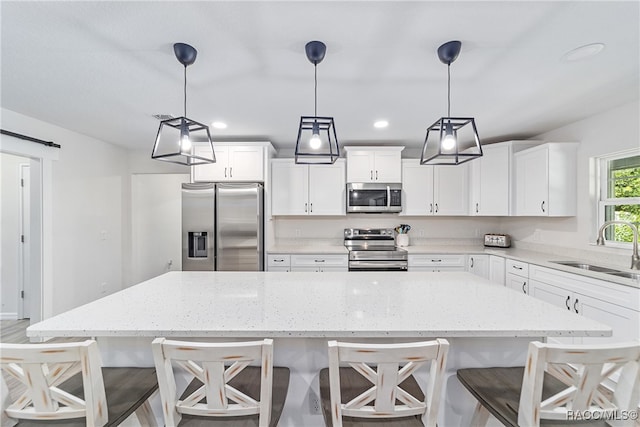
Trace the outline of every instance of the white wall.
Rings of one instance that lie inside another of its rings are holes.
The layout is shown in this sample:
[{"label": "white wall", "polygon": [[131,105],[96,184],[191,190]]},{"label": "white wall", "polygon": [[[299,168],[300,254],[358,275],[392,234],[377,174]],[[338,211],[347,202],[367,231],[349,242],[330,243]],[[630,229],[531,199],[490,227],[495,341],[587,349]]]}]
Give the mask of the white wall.
[{"label": "white wall", "polygon": [[640,143],[640,129],[638,125],[640,114],[640,104],[636,101],[598,115],[585,119],[533,138],[551,142],[580,142],[577,157],[577,216],[568,218],[506,218],[501,223],[503,232],[508,232],[517,240],[538,244],[545,244],[587,250],[593,250],[621,256],[629,251],[598,247],[593,246],[597,229],[594,205],[594,179],[593,172],[590,168],[590,158],[639,147]]},{"label": "white wall", "polygon": [[[52,223],[51,242],[52,262],[50,302],[43,303],[51,308],[47,314],[56,314],[93,300],[105,293],[111,293],[123,287],[123,257],[130,252],[130,236],[122,230],[130,230],[130,181],[127,152],[123,148],[47,123],[8,110],[2,109],[2,128],[45,140],[50,140],[61,145],[57,160],[52,163]],[[44,296],[49,295],[45,288]]]},{"label": "white wall", "polygon": [[29,159],[23,157],[0,153],[0,174],[1,184],[0,191],[1,196],[0,205],[0,233],[1,247],[0,270],[0,319],[16,319],[18,311],[18,291],[20,276],[20,207],[21,203],[20,186],[20,164],[29,164]]}]

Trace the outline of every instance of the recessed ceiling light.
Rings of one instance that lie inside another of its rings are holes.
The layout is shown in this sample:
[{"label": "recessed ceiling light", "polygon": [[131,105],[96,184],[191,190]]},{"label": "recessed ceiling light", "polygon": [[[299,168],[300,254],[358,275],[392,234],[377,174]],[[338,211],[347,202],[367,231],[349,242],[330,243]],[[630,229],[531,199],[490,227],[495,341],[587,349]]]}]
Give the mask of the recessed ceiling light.
[{"label": "recessed ceiling light", "polygon": [[389,123],[388,121],[384,120],[379,120],[375,122],[374,125],[375,128],[384,128],[388,127]]},{"label": "recessed ceiling light", "polygon": [[218,121],[214,121],[212,124],[213,127],[217,129],[225,129],[227,128],[227,124],[223,122]]},{"label": "recessed ceiling light", "polygon": [[562,59],[569,62],[573,61],[577,61],[595,56],[604,50],[605,45],[602,43],[593,43],[589,44],[575,48],[565,53]]}]

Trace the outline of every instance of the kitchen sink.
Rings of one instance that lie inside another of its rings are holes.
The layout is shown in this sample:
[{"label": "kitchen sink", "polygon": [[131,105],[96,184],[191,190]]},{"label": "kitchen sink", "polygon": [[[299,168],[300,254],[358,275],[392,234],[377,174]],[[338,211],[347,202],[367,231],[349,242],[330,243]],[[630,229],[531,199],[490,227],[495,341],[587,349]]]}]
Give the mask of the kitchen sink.
[{"label": "kitchen sink", "polygon": [[617,272],[607,273],[608,274],[615,275],[615,276],[633,279],[636,280],[640,280],[640,273],[629,272],[619,271],[615,271]]},{"label": "kitchen sink", "polygon": [[[573,261],[550,261],[553,263],[572,267],[581,269],[586,270],[605,273],[611,274],[615,274],[626,273],[619,270],[603,267],[598,266],[590,264]],[[632,272],[627,274],[633,274]]]}]

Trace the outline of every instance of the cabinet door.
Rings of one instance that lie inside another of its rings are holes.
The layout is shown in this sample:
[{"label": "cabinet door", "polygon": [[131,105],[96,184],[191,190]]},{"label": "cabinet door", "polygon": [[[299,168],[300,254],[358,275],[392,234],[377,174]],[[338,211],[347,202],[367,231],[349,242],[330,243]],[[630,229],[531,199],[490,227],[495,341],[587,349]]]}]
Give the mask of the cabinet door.
[{"label": "cabinet door", "polygon": [[346,215],[346,196],[345,163],[342,159],[331,165],[309,165],[309,215]]},{"label": "cabinet door", "polygon": [[500,285],[505,286],[505,259],[501,257],[492,255],[489,258],[489,280]]},{"label": "cabinet door", "polygon": [[308,215],[308,166],[296,164],[292,160],[284,162],[272,162],[271,205],[272,215]]},{"label": "cabinet door", "polygon": [[471,186],[477,193],[474,203],[471,207],[472,215],[495,216],[509,216],[510,190],[510,150],[508,146],[501,147],[487,148],[480,159],[470,162],[471,168],[475,170],[473,179],[479,181]]},{"label": "cabinet door", "polygon": [[402,183],[401,153],[398,151],[381,151],[379,152],[375,152],[374,173],[374,179],[376,182],[387,183]]},{"label": "cabinet door", "polygon": [[[546,284],[538,281],[532,280],[530,284],[530,295],[536,298],[547,302],[560,308],[570,311],[572,310],[573,295],[571,291],[558,287]],[[550,343],[567,344],[571,344],[578,343],[579,338],[565,337],[549,337],[548,339]]]},{"label": "cabinet door", "polygon": [[469,272],[484,278],[489,279],[489,255],[481,255],[473,254],[469,256]]},{"label": "cabinet door", "polygon": [[434,166],[434,215],[468,215],[468,165],[464,164],[455,166]]},{"label": "cabinet door", "polygon": [[347,154],[347,182],[351,183],[370,182],[375,181],[374,172],[374,161],[375,153],[371,151],[349,151]]},{"label": "cabinet door", "polygon": [[[226,181],[229,175],[228,162],[228,147],[226,146],[214,145],[214,149],[216,158],[216,163],[193,166],[193,182],[215,182]],[[211,153],[209,148],[197,146],[193,149],[198,153]]]},{"label": "cabinet door", "polygon": [[228,169],[227,173],[228,179],[235,181],[249,181],[260,182],[264,181],[264,171],[263,154],[264,148],[260,146],[247,146],[243,147],[230,147],[228,151]]},{"label": "cabinet door", "polygon": [[402,199],[403,209],[401,215],[432,215],[434,211],[433,200],[433,170],[434,166],[420,165],[418,161],[410,161],[408,160],[403,162],[402,171],[403,189],[403,201]]},{"label": "cabinet door", "polygon": [[516,215],[523,216],[548,216],[548,149],[536,149],[536,150],[517,153],[514,157],[515,161],[514,163],[516,179]]},{"label": "cabinet door", "polygon": [[517,291],[525,294],[529,294],[528,279],[526,278],[509,273],[506,273],[506,287],[510,288]]},{"label": "cabinet door", "polygon": [[609,326],[613,329],[613,335],[610,337],[582,337],[581,342],[585,344],[607,343],[637,341],[640,337],[640,312],[576,293],[574,304],[580,314],[590,319],[600,322]]}]

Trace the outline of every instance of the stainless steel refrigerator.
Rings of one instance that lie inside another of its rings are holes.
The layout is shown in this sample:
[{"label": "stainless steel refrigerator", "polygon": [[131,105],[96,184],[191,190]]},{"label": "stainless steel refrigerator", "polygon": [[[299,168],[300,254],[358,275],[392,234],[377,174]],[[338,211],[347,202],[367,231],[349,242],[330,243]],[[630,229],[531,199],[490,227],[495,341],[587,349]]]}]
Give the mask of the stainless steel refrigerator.
[{"label": "stainless steel refrigerator", "polygon": [[264,271],[263,200],[263,185],[256,183],[194,183],[182,185],[182,271]]}]

